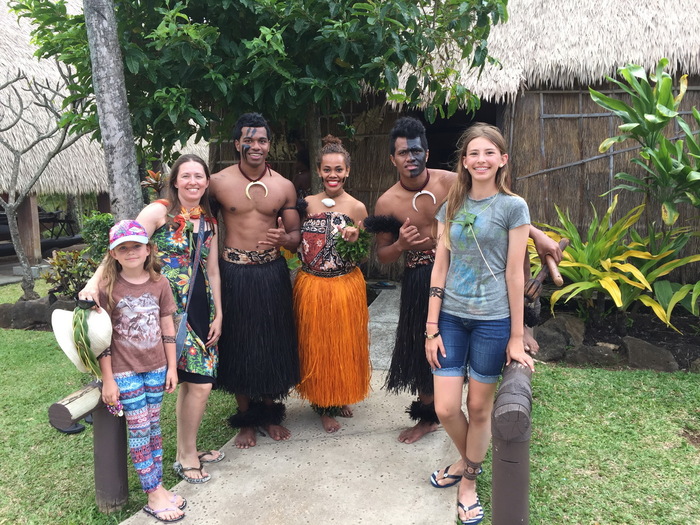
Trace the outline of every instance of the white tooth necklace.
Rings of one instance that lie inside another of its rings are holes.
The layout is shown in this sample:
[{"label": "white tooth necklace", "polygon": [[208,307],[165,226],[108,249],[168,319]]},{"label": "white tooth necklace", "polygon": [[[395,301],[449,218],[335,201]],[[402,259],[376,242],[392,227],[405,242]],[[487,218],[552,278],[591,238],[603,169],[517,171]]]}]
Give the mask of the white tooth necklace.
[{"label": "white tooth necklace", "polygon": [[[248,199],[253,200],[249,192],[251,187],[258,185],[264,189],[266,198],[268,195],[268,189],[264,182],[261,182],[262,177],[265,175],[265,168],[261,175],[257,179],[253,179],[246,174],[241,167],[239,162],[238,167],[240,172],[246,179],[250,181],[247,185],[245,189],[245,194]],[[266,162],[265,167],[267,171],[271,177],[271,169],[270,165]]]},{"label": "white tooth necklace", "polygon": [[400,178],[399,181],[400,185],[407,191],[416,192],[413,197],[412,204],[413,209],[418,212],[417,208],[416,203],[417,198],[422,195],[426,195],[430,196],[434,204],[437,203],[435,195],[431,192],[425,189],[430,181],[430,175],[429,170],[426,169],[426,179],[423,185],[419,188],[414,189],[406,186]]}]

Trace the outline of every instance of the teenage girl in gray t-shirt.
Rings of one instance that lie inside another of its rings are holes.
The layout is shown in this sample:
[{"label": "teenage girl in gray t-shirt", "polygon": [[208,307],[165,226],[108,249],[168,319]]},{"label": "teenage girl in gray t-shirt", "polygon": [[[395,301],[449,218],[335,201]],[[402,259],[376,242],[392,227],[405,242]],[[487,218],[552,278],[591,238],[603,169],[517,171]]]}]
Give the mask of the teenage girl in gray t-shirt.
[{"label": "teenage girl in gray t-shirt", "polygon": [[[457,169],[458,177],[448,195],[447,203],[438,211],[438,240],[435,262],[431,277],[426,333],[426,356],[434,374],[435,408],[440,421],[455,445],[461,457],[456,463],[432,474],[431,481],[434,486],[441,488],[459,483],[458,517],[462,524],[476,524],[483,520],[483,509],[476,493],[476,481],[490,442],[490,419],[497,383],[504,364],[514,360],[534,369],[533,358],[523,350],[523,310],[525,277],[523,270],[530,221],[526,201],[510,192],[505,141],[498,128],[484,124],[475,124],[462,135]],[[468,420],[462,409],[463,377],[468,373],[469,379],[467,402]]]}]

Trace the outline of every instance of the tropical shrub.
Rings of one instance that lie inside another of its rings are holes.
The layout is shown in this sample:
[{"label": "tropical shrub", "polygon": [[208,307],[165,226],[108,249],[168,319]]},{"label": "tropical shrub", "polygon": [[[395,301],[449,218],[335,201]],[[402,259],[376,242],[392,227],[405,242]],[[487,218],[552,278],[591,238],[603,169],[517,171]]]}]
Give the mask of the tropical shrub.
[{"label": "tropical shrub", "polygon": [[660,234],[653,232],[646,237],[641,237],[633,228],[643,212],[644,205],[637,206],[613,224],[611,219],[618,200],[616,194],[613,201],[601,220],[593,208],[594,218],[585,235],[581,235],[569,215],[555,206],[562,227],[542,225],[571,241],[558,268],[561,273],[570,283],[553,293],[550,300],[552,313],[555,305],[562,297],[566,297],[565,302],[575,298],[579,303],[579,311],[585,315],[592,313],[595,321],[606,316],[604,306],[606,297],[610,298],[619,312],[624,315],[632,304],[638,301],[650,308],[663,322],[672,327],[670,318],[674,305],[688,293],[687,289],[677,291],[678,296],[664,297],[664,306],[655,298],[652,286],[657,279],[686,264],[700,260],[700,254],[681,258],[674,258],[687,241],[689,232],[681,228]]},{"label": "tropical shrub", "polygon": [[664,310],[670,320],[670,313],[678,303],[692,314],[696,316],[700,314],[699,300],[700,298],[700,280],[693,285],[688,283],[684,285],[677,283],[673,283],[667,280],[662,280],[654,283],[654,287],[655,297],[660,305]]},{"label": "tropical shrub", "polygon": [[49,284],[54,285],[49,291],[49,296],[53,298],[57,295],[73,298],[77,297],[77,293],[83,288],[98,266],[101,259],[92,259],[88,254],[88,248],[78,251],[54,251],[52,257],[48,258],[49,269],[42,274],[42,278]]},{"label": "tropical shrub", "polygon": [[114,217],[109,213],[100,213],[96,211],[92,211],[89,215],[84,216],[83,220],[84,224],[81,234],[87,247],[87,252],[90,257],[96,260],[101,260],[105,254],[107,250],[109,242],[109,231],[115,222]]},{"label": "tropical shrub", "polygon": [[156,172],[147,169],[147,174],[141,182],[141,187],[145,190],[148,195],[148,202],[159,198],[167,182],[167,176],[162,174],[160,171]]},{"label": "tropical shrub", "polygon": [[88,247],[80,251],[54,251],[52,257],[47,259],[50,268],[41,276],[48,283],[54,285],[48,295],[53,298],[58,295],[74,298],[93,274],[106,253],[109,242],[109,230],[115,224],[112,214],[93,211],[90,215],[84,217],[84,224],[81,234]]},{"label": "tropical shrub", "polygon": [[[598,148],[602,154],[615,144],[631,139],[637,141],[642,147],[639,158],[631,160],[645,171],[643,179],[622,171],[614,177],[622,182],[610,191],[625,190],[644,193],[646,198],[653,197],[661,203],[661,215],[664,223],[669,226],[674,225],[679,217],[678,204],[687,203],[700,208],[700,148],[688,124],[680,117],[678,109],[687,89],[687,74],[681,77],[675,98],[672,77],[663,70],[669,63],[665,58],[658,62],[655,74],[647,75],[642,66],[628,65],[617,70],[624,81],[606,77],[629,96],[630,104],[619,99],[607,96],[589,87],[590,96],[596,103],[619,117],[623,122],[618,127],[621,134],[605,139]],[[669,140],[665,133],[666,127],[675,120],[685,134],[685,139]],[[695,120],[700,126],[700,113],[693,107],[692,112]]]}]

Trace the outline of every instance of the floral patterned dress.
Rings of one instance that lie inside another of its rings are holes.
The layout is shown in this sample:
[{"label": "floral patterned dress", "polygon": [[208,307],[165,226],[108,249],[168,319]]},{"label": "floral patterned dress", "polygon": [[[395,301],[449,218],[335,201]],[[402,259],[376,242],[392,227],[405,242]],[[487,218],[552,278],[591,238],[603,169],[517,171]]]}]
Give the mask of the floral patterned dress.
[{"label": "floral patterned dress", "polygon": [[[178,363],[178,369],[186,372],[215,378],[219,359],[217,346],[206,347],[205,345],[210,325],[215,315],[214,301],[206,269],[206,264],[213,236],[213,231],[210,227],[204,234],[197,277],[188,310],[188,330],[182,354]],[[155,231],[152,238],[158,249],[157,255],[163,264],[161,272],[169,281],[177,307],[177,313],[183,313],[186,305],[192,274],[191,258],[195,255],[191,248],[197,240],[197,234],[192,234],[192,223],[188,222],[184,231],[175,224],[167,223]]]}]

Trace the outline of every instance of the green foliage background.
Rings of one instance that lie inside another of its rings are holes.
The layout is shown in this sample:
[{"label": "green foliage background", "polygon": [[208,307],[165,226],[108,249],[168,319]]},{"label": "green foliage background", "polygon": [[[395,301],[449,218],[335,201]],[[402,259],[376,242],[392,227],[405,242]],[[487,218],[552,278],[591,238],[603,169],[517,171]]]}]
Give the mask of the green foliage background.
[{"label": "green foliage background", "polygon": [[[167,159],[173,146],[193,136],[207,140],[229,134],[234,121],[243,111],[262,111],[272,122],[302,121],[311,106],[317,105],[324,114],[339,112],[345,103],[359,100],[366,90],[385,91],[392,101],[414,105],[427,102],[426,115],[431,122],[439,112],[454,113],[459,106],[474,108],[479,101],[460,83],[458,69],[465,60],[479,68],[489,59],[486,43],[491,25],[507,20],[506,0],[470,0],[466,1],[390,0],[363,2],[349,0],[213,0],[165,2],[156,0],[114,1],[124,62],[128,98],[137,145],[145,144],[150,152],[163,152]],[[25,0],[10,2],[17,15],[29,18],[36,27],[32,35],[42,58],[56,58],[74,68],[76,75],[71,88],[73,99],[86,98],[91,101],[86,115],[66,115],[63,122],[99,136],[92,86],[88,46],[83,15],[68,15],[64,0]]]}]

